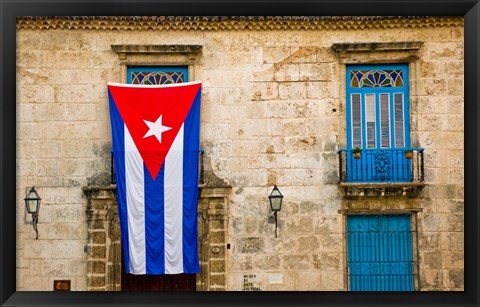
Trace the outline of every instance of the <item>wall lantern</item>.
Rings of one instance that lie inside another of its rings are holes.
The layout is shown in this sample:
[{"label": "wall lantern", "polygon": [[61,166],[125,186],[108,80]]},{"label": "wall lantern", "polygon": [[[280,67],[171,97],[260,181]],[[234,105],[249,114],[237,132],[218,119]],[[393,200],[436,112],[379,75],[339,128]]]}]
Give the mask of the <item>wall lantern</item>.
[{"label": "wall lantern", "polygon": [[38,214],[39,212],[41,199],[37,193],[35,189],[35,187],[32,187],[25,198],[25,204],[27,212],[32,215],[32,220],[30,224],[32,224],[34,229],[36,233],[36,239],[38,239],[38,229],[37,225],[38,221]]},{"label": "wall lantern", "polygon": [[283,199],[284,196],[281,193],[276,185],[275,185],[269,197],[270,207],[271,211],[274,213],[275,225],[275,237],[277,237],[277,211],[281,211]]}]

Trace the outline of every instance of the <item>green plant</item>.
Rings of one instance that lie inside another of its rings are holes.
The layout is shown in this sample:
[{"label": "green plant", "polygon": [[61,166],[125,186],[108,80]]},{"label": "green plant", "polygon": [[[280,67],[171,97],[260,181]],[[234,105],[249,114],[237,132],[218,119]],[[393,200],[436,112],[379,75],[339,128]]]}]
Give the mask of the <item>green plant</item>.
[{"label": "green plant", "polygon": [[411,158],[412,160],[413,154],[413,150],[405,150],[405,157],[410,160]]},{"label": "green plant", "polygon": [[358,160],[359,158],[360,160],[361,150],[361,149],[357,147],[358,148],[354,148],[352,151],[354,159]]}]

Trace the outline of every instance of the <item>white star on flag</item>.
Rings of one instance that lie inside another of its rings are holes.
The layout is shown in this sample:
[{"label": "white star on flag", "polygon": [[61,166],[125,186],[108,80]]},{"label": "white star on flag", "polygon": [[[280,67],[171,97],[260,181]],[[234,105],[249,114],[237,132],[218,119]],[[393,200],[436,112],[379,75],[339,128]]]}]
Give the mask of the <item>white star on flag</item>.
[{"label": "white star on flag", "polygon": [[162,133],[164,132],[173,129],[170,127],[164,126],[162,123],[162,117],[163,115],[161,114],[158,119],[154,122],[152,122],[145,120],[144,121],[147,125],[149,127],[149,131],[147,132],[143,138],[145,138],[153,135],[157,138],[160,143],[162,143]]}]

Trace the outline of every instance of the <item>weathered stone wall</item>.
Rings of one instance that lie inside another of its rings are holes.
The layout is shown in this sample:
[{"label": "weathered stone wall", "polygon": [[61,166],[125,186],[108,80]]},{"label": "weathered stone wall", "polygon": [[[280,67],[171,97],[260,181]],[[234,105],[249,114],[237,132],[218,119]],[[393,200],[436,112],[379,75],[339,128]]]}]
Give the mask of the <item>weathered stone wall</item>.
[{"label": "weathered stone wall", "polygon": [[412,98],[411,117],[413,142],[426,149],[425,168],[428,185],[425,189],[422,200],[423,212],[419,214],[419,230],[421,270],[421,288],[427,290],[441,290],[445,289],[464,290],[464,146],[464,98],[463,94],[464,82],[463,42],[454,39],[455,31],[445,31],[443,39],[425,45],[420,54],[421,58],[416,69],[416,85],[417,96]]},{"label": "weathered stone wall", "polygon": [[[425,147],[426,188],[416,202],[424,212],[418,212],[419,230],[420,282],[422,290],[463,290],[463,26],[448,25],[433,27],[402,26],[372,29],[328,27],[314,30],[202,31],[145,31],[50,29],[18,28],[17,36],[17,290],[52,290],[54,279],[72,279],[72,290],[87,290],[87,248],[90,244],[86,223],[87,201],[83,195],[82,186],[109,184],[111,136],[106,81],[122,82],[118,56],[110,46],[114,44],[190,44],[203,45],[199,65],[195,65],[194,78],[203,81],[201,125],[201,143],[213,174],[232,186],[227,229],[226,269],[225,282],[225,290],[346,290],[345,273],[346,260],[344,232],[343,197],[338,187],[338,149],[346,146],[344,66],[331,46],[335,43],[354,42],[424,41],[417,61],[410,63],[411,125],[412,146]],[[35,240],[34,231],[25,217],[23,200],[27,187],[37,186],[42,200],[39,222],[39,239]],[[278,239],[274,235],[274,225],[268,222],[268,196],[275,183],[284,195],[284,208],[279,214]]]}]

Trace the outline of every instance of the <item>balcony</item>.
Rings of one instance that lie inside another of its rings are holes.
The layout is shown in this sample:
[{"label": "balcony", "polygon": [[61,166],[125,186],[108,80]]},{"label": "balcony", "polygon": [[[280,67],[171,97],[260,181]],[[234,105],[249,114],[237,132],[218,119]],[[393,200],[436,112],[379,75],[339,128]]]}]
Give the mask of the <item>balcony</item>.
[{"label": "balcony", "polygon": [[339,163],[339,186],[347,197],[356,196],[400,196],[417,197],[425,185],[424,180],[424,148],[396,148],[394,149],[362,149],[359,157],[355,157],[351,149],[342,149],[338,151]]}]

